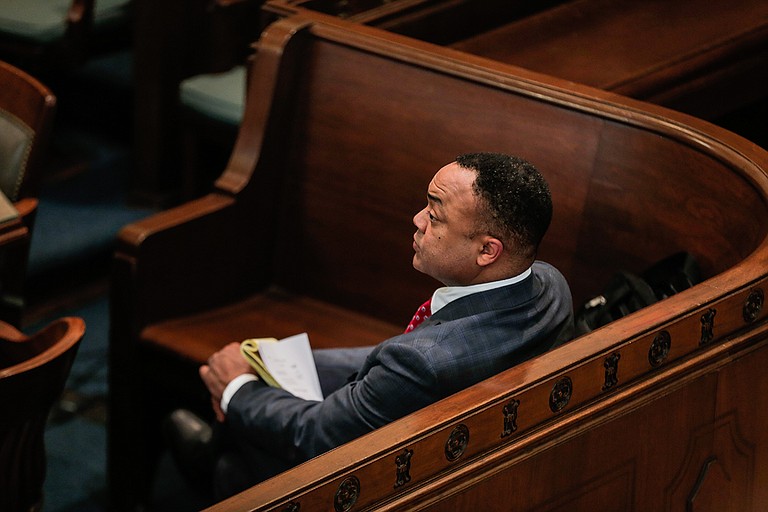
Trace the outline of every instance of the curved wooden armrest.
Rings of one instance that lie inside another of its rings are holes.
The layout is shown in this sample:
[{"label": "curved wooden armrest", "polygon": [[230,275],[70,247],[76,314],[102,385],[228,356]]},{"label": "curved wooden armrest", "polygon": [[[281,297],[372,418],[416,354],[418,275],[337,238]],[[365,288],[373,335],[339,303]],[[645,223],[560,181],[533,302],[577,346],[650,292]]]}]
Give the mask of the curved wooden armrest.
[{"label": "curved wooden armrest", "polygon": [[20,216],[25,223],[28,224],[28,220],[35,214],[38,204],[38,200],[34,198],[24,198],[15,202],[14,205]]},{"label": "curved wooden armrest", "polygon": [[159,213],[124,227],[118,235],[118,245],[115,255],[114,278],[115,286],[124,289],[114,294],[124,300],[126,296],[139,311],[137,317],[145,320],[141,324],[214,307],[233,300],[252,290],[259,275],[263,276],[269,260],[267,251],[257,251],[258,242],[249,221],[254,215],[244,211],[235,198],[214,193]]},{"label": "curved wooden armrest", "polygon": [[15,243],[26,239],[28,241],[30,236],[36,212],[38,201],[33,198],[24,198],[12,204],[18,215],[0,223],[0,245],[4,246],[11,243]]},{"label": "curved wooden armrest", "polygon": [[5,341],[17,343],[23,341],[27,339],[25,335],[13,326],[4,321],[0,320],[0,343],[7,342]]},{"label": "curved wooden armrest", "polygon": [[[203,197],[157,213],[129,224],[122,228],[118,234],[118,250],[128,252],[137,252],[143,250],[147,250],[146,246],[150,241],[154,242],[182,230],[186,227],[203,222],[209,217],[231,207],[234,203],[234,199],[218,194],[209,194]],[[185,239],[192,244],[194,240],[180,235],[181,239],[175,241],[182,244]]]},{"label": "curved wooden armrest", "polygon": [[0,321],[0,378],[21,373],[56,358],[64,352],[68,350],[81,339],[85,331],[85,323],[80,317],[62,317],[50,323],[38,331],[28,336],[6,322]]}]

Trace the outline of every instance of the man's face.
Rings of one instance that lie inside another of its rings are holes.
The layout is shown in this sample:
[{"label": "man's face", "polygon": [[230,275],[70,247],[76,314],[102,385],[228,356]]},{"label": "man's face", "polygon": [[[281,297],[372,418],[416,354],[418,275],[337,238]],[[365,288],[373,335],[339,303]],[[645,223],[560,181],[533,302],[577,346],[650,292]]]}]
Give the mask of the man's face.
[{"label": "man's face", "polygon": [[478,258],[483,250],[482,236],[472,236],[477,226],[477,199],[472,190],[472,185],[475,179],[475,171],[466,169],[453,162],[440,169],[430,182],[427,193],[427,206],[413,217],[413,222],[417,229],[414,238],[413,246],[415,253],[413,259],[414,268],[431,276],[446,285],[463,285],[472,284],[482,268],[478,264]]}]

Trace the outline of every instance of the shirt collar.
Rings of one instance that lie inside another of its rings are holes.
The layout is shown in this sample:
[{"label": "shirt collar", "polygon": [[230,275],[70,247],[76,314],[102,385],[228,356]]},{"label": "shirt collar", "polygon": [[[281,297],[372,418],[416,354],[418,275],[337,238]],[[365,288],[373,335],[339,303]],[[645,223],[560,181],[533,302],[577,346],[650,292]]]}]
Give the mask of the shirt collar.
[{"label": "shirt collar", "polygon": [[530,266],[527,270],[513,277],[501,280],[465,286],[450,286],[438,288],[433,294],[431,304],[431,313],[434,314],[450,302],[471,294],[487,291],[493,289],[518,283],[528,277],[533,272]]}]

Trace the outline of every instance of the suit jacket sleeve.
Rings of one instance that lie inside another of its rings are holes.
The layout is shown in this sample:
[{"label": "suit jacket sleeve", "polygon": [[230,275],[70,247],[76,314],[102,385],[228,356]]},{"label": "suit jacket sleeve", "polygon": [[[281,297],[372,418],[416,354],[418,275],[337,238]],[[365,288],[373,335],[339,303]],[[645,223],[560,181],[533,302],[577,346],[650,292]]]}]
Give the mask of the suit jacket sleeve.
[{"label": "suit jacket sleeve", "polygon": [[436,372],[422,350],[413,345],[390,343],[378,347],[369,359],[375,362],[361,379],[352,382],[326,397],[322,402],[307,401],[296,397],[284,390],[268,387],[260,382],[247,383],[235,394],[230,402],[227,415],[228,426],[234,436],[283,457],[287,456],[299,462],[324,452],[440,399]]}]

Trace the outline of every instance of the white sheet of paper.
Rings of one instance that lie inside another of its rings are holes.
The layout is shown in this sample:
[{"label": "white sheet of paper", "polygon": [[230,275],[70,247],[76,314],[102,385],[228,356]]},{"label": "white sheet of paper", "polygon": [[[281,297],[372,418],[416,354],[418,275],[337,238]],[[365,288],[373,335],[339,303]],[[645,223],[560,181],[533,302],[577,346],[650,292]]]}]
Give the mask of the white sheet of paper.
[{"label": "white sheet of paper", "polygon": [[4,222],[13,219],[18,218],[19,214],[12,202],[0,191],[0,222]]},{"label": "white sheet of paper", "polygon": [[316,368],[307,334],[304,333],[285,338],[276,343],[264,343],[259,345],[259,352],[267,368],[282,388],[303,399],[322,401],[323,397]]}]

